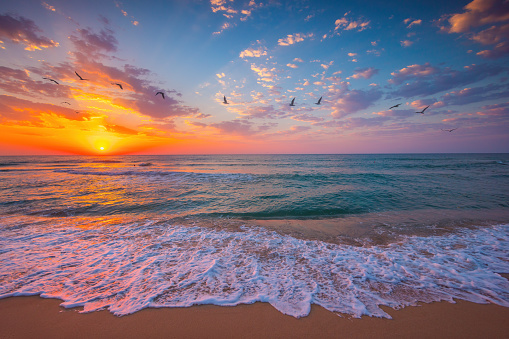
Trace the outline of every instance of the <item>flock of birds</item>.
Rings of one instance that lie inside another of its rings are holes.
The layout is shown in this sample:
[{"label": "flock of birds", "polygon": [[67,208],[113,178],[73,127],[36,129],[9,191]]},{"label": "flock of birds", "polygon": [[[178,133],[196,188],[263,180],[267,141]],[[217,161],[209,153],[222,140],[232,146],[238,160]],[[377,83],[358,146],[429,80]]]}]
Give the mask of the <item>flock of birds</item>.
[{"label": "flock of birds", "polygon": [[[156,92],[155,96],[160,95],[164,99],[165,99],[165,95],[163,91],[160,91]],[[431,105],[427,105],[422,111],[418,111],[414,113],[423,114],[430,106]],[[50,78],[44,77],[42,78],[50,81],[53,82],[58,85],[60,83],[55,80]],[[89,80],[82,77],[75,71],[76,76],[82,81],[86,81]],[[291,101],[289,105],[290,106],[295,106],[295,102],[296,98],[295,96]],[[452,132],[458,128],[453,128],[451,129],[441,129],[442,131],[451,132]],[[402,103],[397,103],[399,104],[394,105],[389,108],[389,110],[399,107]],[[122,90],[124,89],[123,88],[122,84],[118,83],[110,83],[113,85],[117,85]],[[223,96],[223,104],[230,104],[227,100],[226,96]],[[314,104],[317,105],[321,105],[321,102],[323,97],[320,97],[318,101]],[[65,101],[61,103],[71,105],[69,102]],[[76,111],[77,114],[80,111]]]},{"label": "flock of birds", "polygon": [[[75,71],[76,76],[82,81],[86,81],[90,79],[87,79],[83,78],[80,74]],[[53,82],[58,85],[60,83],[55,80],[47,77],[44,77],[42,78],[52,82]],[[164,92],[160,91],[159,91],[154,95],[161,95],[163,99],[165,99],[165,95]],[[118,86],[122,91],[123,89],[123,88],[122,84],[118,83],[112,83],[110,84]],[[71,105],[71,103],[65,101],[61,103],[64,104]],[[78,111],[74,111],[78,114],[81,113]]]},{"label": "flock of birds", "polygon": [[[431,105],[427,105],[422,111],[418,111],[414,113],[424,114],[424,113],[430,106]],[[441,129],[442,131],[451,132],[452,132],[458,128],[454,128],[452,129]],[[389,110],[399,107],[402,103],[397,103],[399,104],[394,105],[389,108]],[[295,98],[296,100],[295,96],[291,101],[289,105],[290,106],[295,106]],[[314,104],[316,105],[320,105],[323,97],[320,97],[318,101]],[[229,102],[227,100],[226,96],[224,96],[223,101],[224,104],[229,104]]]}]

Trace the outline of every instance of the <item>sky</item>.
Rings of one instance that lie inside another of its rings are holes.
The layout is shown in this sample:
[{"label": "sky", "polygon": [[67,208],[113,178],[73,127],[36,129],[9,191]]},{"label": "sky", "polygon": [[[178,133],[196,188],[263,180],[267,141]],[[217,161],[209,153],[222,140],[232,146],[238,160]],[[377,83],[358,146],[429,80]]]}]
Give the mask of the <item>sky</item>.
[{"label": "sky", "polygon": [[63,154],[304,154],[509,152],[509,0],[442,1],[400,0],[378,1],[177,0],[173,1],[37,1],[26,0],[3,3],[0,7],[0,155]]}]

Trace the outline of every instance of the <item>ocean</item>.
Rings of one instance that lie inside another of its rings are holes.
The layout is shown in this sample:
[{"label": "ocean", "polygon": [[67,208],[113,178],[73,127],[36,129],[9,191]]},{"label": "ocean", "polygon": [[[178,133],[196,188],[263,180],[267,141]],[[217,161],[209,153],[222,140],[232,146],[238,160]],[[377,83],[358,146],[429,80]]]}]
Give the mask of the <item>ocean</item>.
[{"label": "ocean", "polygon": [[156,156],[41,156],[0,157],[0,298],[30,295],[61,299],[65,307],[83,307],[82,313],[105,309],[120,317],[148,307],[186,307],[199,304],[234,305],[266,301],[282,313],[296,317],[307,316],[313,303],[342,315],[390,317],[380,306],[399,308],[423,302],[464,300],[509,306],[509,282],[503,275],[509,273],[509,154],[381,154],[377,155],[188,155]]}]

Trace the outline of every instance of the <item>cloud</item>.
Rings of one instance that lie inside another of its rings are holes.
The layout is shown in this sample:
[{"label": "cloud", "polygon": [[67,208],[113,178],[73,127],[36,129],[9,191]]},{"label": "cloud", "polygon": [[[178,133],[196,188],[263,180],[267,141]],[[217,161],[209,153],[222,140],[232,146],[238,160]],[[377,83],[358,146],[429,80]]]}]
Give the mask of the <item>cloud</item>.
[{"label": "cloud", "polygon": [[355,70],[353,76],[352,74],[351,78],[358,79],[362,78],[366,79],[370,79],[373,75],[377,74],[379,70],[372,67],[367,67],[369,68],[360,68]]},{"label": "cloud", "polygon": [[[122,8],[123,6],[122,2],[115,0],[114,2],[116,7],[120,9],[121,12],[124,17],[128,17],[130,15]],[[139,21],[138,21],[133,17],[135,16],[130,16],[131,20],[132,18],[131,22],[134,26],[138,26],[139,25]]]},{"label": "cloud", "polygon": [[447,67],[441,68],[433,66],[428,63],[421,65],[416,64],[408,66],[396,72],[391,73],[392,77],[388,82],[394,85],[401,85],[405,83],[392,93],[393,97],[407,97],[429,95],[450,90],[459,86],[464,86],[508,71],[506,67],[490,64],[485,64],[465,66],[462,70],[455,70]]},{"label": "cloud", "polygon": [[382,92],[377,87],[366,90],[349,90],[347,82],[341,82],[338,86],[334,85],[330,86],[328,100],[333,110],[331,114],[333,118],[341,118],[347,115],[352,114],[369,107],[382,96]]},{"label": "cloud", "polygon": [[256,3],[255,1],[251,0],[248,4],[230,1],[222,0],[210,0],[211,7],[212,13],[219,13],[223,15],[226,19],[231,20],[224,23],[219,31],[213,32],[213,35],[217,35],[220,34],[227,29],[229,29],[236,26],[238,21],[244,22],[248,20],[254,10],[262,7],[265,5],[262,3]]},{"label": "cloud", "polygon": [[405,81],[411,78],[427,76],[438,73],[439,69],[435,67],[433,67],[428,63],[422,65],[414,64],[401,69],[397,72],[390,73],[394,77],[388,81],[394,84],[400,84]]},{"label": "cloud", "polygon": [[276,69],[274,68],[269,69],[269,68],[261,66],[258,66],[254,64],[251,64],[251,70],[252,70],[258,75],[258,79],[259,81],[268,82],[275,82],[277,78]]},{"label": "cloud", "polygon": [[487,59],[497,59],[505,56],[509,54],[509,42],[505,41],[498,44],[491,50],[484,50],[477,53],[477,55],[478,55]]},{"label": "cloud", "polygon": [[409,40],[404,40],[400,41],[401,46],[405,47],[409,47],[414,44],[414,42]]},{"label": "cloud", "polygon": [[500,43],[505,37],[509,36],[509,24],[498,26],[493,26],[476,34],[475,33],[471,39],[484,45],[490,45]]},{"label": "cloud", "polygon": [[509,97],[509,84],[488,84],[488,85],[476,87],[471,87],[447,93],[440,98],[441,102],[446,106],[453,105],[462,105],[490,100],[494,100],[501,99]]},{"label": "cloud", "polygon": [[307,38],[309,38],[313,37],[313,33],[306,34],[298,33],[294,33],[296,34],[291,34],[286,37],[287,38],[278,39],[278,45],[282,46],[286,46],[294,44],[298,42],[302,42],[303,41]]},{"label": "cloud", "polygon": [[252,57],[256,57],[258,58],[267,54],[266,48],[262,46],[261,46],[257,48],[249,48],[241,52],[239,56],[241,58]]},{"label": "cloud", "polygon": [[357,62],[357,59],[354,57],[357,56],[357,53],[350,52],[349,54],[348,52],[348,56],[352,58],[351,61],[353,62]]},{"label": "cloud", "polygon": [[114,35],[113,31],[109,29],[102,29],[99,33],[95,33],[89,28],[85,29],[78,29],[76,33],[70,36],[70,39],[74,45],[77,51],[86,55],[94,55],[95,57],[104,56],[102,53],[109,53],[116,52],[117,48],[118,42]]},{"label": "cloud", "polygon": [[224,22],[219,31],[216,31],[211,34],[215,35],[219,35],[220,34],[227,29],[231,28],[235,26],[235,24],[227,22]]},{"label": "cloud", "polygon": [[323,69],[327,70],[329,67],[333,65],[334,61],[330,61],[330,62],[326,64],[322,64],[320,65]]},{"label": "cloud", "polygon": [[507,120],[506,120],[509,116],[509,102],[505,102],[507,103],[496,104],[483,106],[481,111],[477,112],[477,114],[485,116],[489,116],[505,118],[504,119],[507,124]]},{"label": "cloud", "polygon": [[19,43],[25,45],[25,50],[33,51],[34,50],[39,50],[43,48],[58,47],[58,43],[37,33],[42,31],[32,20],[22,17],[17,17],[6,14],[4,15],[0,15],[0,38],[5,38],[10,40],[15,43]]},{"label": "cloud", "polygon": [[256,134],[258,132],[254,128],[252,123],[248,121],[239,119],[239,120],[228,121],[224,121],[219,123],[213,123],[208,126],[218,129],[220,133],[236,135],[245,136]]},{"label": "cloud", "polygon": [[298,114],[291,116],[291,119],[294,120],[304,122],[308,122],[315,123],[319,122],[324,121],[324,118],[315,116],[315,115],[304,113],[302,114]]},{"label": "cloud", "polygon": [[55,7],[50,5],[43,1],[42,3],[43,7],[44,7],[49,10],[54,12],[56,11]]},{"label": "cloud", "polygon": [[419,25],[423,22],[422,21],[421,19],[415,20],[413,20],[409,18],[407,19],[405,19],[404,22],[406,24],[408,24],[407,28],[411,28],[412,26]]},{"label": "cloud", "polygon": [[509,3],[504,0],[475,0],[464,6],[465,12],[452,15],[449,19],[450,28],[447,30],[451,33],[462,33],[470,31],[472,28],[489,24],[503,22],[509,20]]},{"label": "cloud", "polygon": [[359,32],[369,28],[370,21],[360,18],[356,20],[351,20],[347,18],[350,12],[347,12],[342,18],[335,20],[335,24],[334,33],[335,31],[338,35],[338,31],[343,30],[355,30]]},{"label": "cloud", "polygon": [[299,67],[295,64],[288,63],[286,66],[292,68],[297,68]]},{"label": "cloud", "polygon": [[0,120],[2,124],[10,124],[48,128],[61,127],[61,123],[55,124],[50,122],[47,118],[51,116],[63,118],[66,120],[71,120],[80,121],[84,119],[85,115],[77,115],[74,109],[45,103],[34,102],[11,96],[4,95],[0,95]]},{"label": "cloud", "polygon": [[30,72],[26,70],[15,69],[3,66],[0,66],[0,89],[8,93],[16,95],[21,95],[34,98],[57,97],[63,97],[67,98],[71,96],[70,89],[69,87],[63,84],[57,85],[42,78],[42,76],[35,80],[30,77]]},{"label": "cloud", "polygon": [[287,117],[290,113],[280,110],[276,109],[273,105],[258,106],[252,105],[240,105],[234,110],[237,114],[241,115],[247,119],[257,118],[260,119],[277,119]]},{"label": "cloud", "polygon": [[[452,15],[447,19],[449,26],[442,26],[441,29],[449,33],[473,33],[466,36],[470,39],[485,45],[495,45],[493,50],[484,50],[478,53],[479,56],[486,58],[494,59],[503,57],[509,54],[509,45],[508,41],[509,31],[509,24],[505,24],[509,19],[509,2],[505,0],[474,0],[464,7],[465,12]],[[485,26],[490,25],[491,26],[475,33],[476,28]]]}]

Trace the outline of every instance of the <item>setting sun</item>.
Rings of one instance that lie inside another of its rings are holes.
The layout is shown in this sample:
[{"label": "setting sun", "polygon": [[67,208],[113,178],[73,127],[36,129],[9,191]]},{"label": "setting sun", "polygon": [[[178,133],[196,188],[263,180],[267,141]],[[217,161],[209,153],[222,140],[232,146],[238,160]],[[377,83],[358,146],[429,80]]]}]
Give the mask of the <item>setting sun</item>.
[{"label": "setting sun", "polygon": [[104,147],[102,147],[98,148],[102,151],[104,150]]}]

